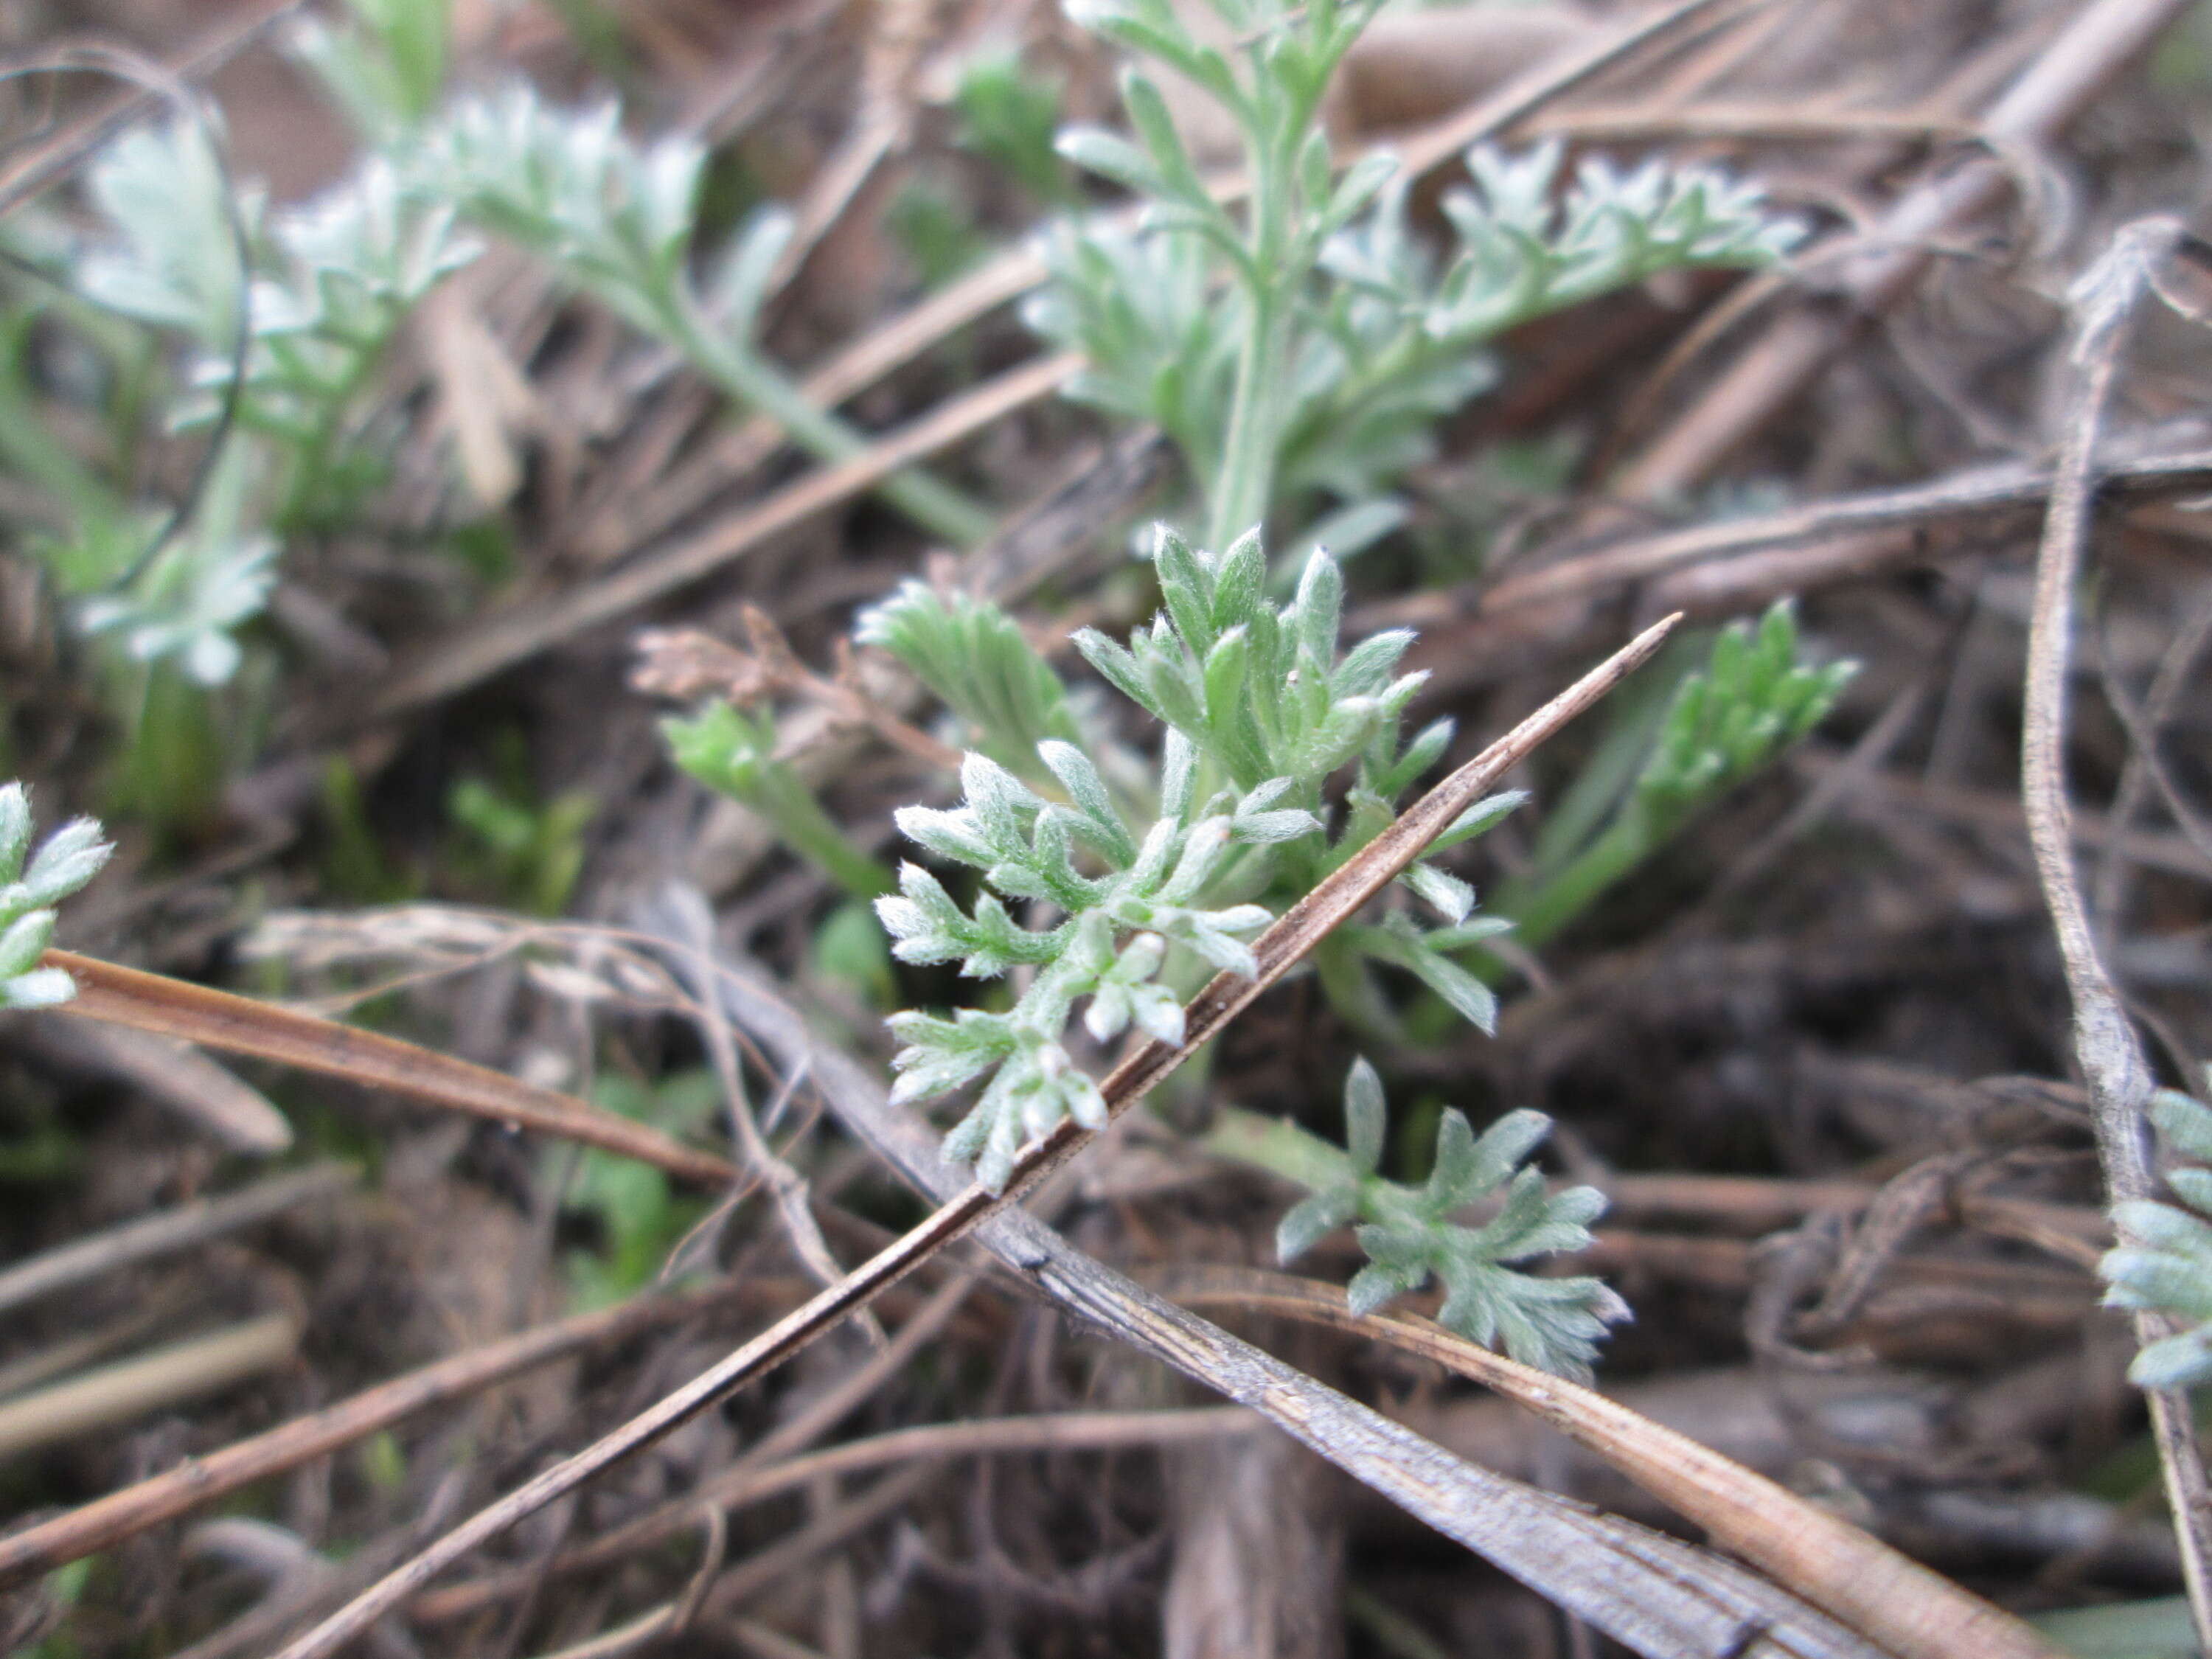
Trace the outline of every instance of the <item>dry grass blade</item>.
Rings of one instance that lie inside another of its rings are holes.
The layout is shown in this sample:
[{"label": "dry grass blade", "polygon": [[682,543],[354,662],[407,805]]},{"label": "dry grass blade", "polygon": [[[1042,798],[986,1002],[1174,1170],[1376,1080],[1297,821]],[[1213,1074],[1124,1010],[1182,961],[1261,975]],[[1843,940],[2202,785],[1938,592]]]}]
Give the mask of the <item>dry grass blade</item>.
[{"label": "dry grass blade", "polygon": [[[2178,221],[2160,218],[2125,226],[2075,289],[2073,359],[2079,375],[2058,453],[2038,562],[2024,695],[2023,800],[2038,876],[2059,944],[2073,1008],[2075,1050],[2088,1092],[2108,1198],[2114,1205],[2154,1196],[2144,1144],[2145,1111],[2154,1085],[2146,1054],[2099,951],[2073,860],[2064,751],[2076,587],[2094,507],[2097,438],[2136,306],[2185,232]],[[2187,1391],[2159,1389],[2148,1395],[2168,1500],[2173,1513],[2198,1644],[2212,1652],[2212,1497]],[[2138,1342],[2147,1344],[2171,1333],[2164,1316],[2145,1311],[2135,1318]]]},{"label": "dry grass blade", "polygon": [[436,1405],[468,1396],[556,1358],[691,1316],[728,1298],[732,1287],[724,1284],[681,1296],[639,1298],[554,1322],[454,1356],[362,1391],[355,1396],[162,1473],[0,1539],[0,1590],[8,1589],[197,1510],[264,1479],[293,1469]]},{"label": "dry grass blade", "polygon": [[1232,1306],[1328,1325],[1420,1355],[1509,1396],[1587,1448],[1710,1534],[1712,1541],[1758,1565],[1799,1595],[1905,1658],[2057,1659],[2059,1651],[2031,1628],[1839,1518],[1705,1446],[1577,1384],[1533,1370],[1413,1315],[1354,1316],[1334,1285],[1256,1269],[1195,1267],[1147,1276],[1155,1289],[1183,1306]]},{"label": "dry grass blade", "polygon": [[[1486,615],[1547,600],[1602,593],[1703,563],[1759,550],[1794,547],[1832,538],[1879,530],[1917,531],[1949,518],[1992,514],[2039,505],[2052,486],[2049,468],[2008,462],[1921,485],[1815,501],[1772,513],[1637,538],[1554,562],[1502,580],[1484,596],[1480,611]],[[2115,458],[2103,482],[2106,488],[2140,493],[2188,492],[2212,486],[2212,452],[2199,448],[2170,454]]]},{"label": "dry grass blade", "polygon": [[[1003,1196],[972,1185],[873,1258],[631,1421],[471,1518],[285,1650],[279,1659],[315,1659],[333,1653],[407,1599],[452,1562],[787,1359],[987,1217],[1012,1203],[1022,1191],[1093,1138],[1069,1120],[1024,1152]],[[1218,976],[1186,1009],[1186,1041],[1177,1048],[1152,1041],[1115,1068],[1102,1086],[1110,1114],[1125,1111],[1417,857],[1423,848],[1553,734],[1600,699],[1656,653],[1677,620],[1670,617],[1638,637],[1432,789],[1351,860],[1279,920],[1255,942],[1256,977]]]},{"label": "dry grass blade", "polygon": [[43,964],[68,970],[79,988],[63,1012],[289,1065],[637,1158],[686,1180],[719,1187],[734,1179],[737,1170],[725,1160],[688,1147],[659,1131],[569,1097],[396,1039],[205,987],[61,951],[48,951]]},{"label": "dry grass blade", "polygon": [[218,1389],[286,1364],[295,1352],[301,1332],[299,1320],[289,1312],[264,1315],[216,1332],[173,1344],[0,1404],[0,1460],[28,1449],[125,1422]]},{"label": "dry grass blade", "polygon": [[21,1261],[0,1274],[0,1312],[82,1283],[132,1263],[174,1253],[350,1188],[358,1177],[352,1167],[323,1163],[261,1182],[218,1199],[199,1200],[107,1231]]}]

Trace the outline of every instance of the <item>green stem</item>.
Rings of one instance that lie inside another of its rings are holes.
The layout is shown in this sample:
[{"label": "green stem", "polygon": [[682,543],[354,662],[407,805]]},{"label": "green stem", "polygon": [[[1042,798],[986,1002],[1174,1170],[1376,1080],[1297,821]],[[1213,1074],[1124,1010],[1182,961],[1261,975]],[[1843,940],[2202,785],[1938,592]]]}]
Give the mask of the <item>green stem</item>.
[{"label": "green stem", "polygon": [[1306,273],[1293,261],[1290,197],[1293,154],[1306,128],[1292,112],[1279,112],[1273,123],[1262,117],[1248,131],[1254,176],[1249,223],[1247,292],[1252,313],[1238,357],[1219,469],[1210,497],[1208,544],[1218,553],[1249,531],[1263,526],[1273,500],[1283,423],[1281,404],[1291,334],[1292,303]]},{"label": "green stem", "polygon": [[[665,331],[672,343],[726,395],[775,420],[795,442],[827,465],[854,459],[871,448],[871,441],[834,415],[814,405],[797,386],[758,354],[717,330],[686,295],[664,309]],[[875,487],[877,492],[933,534],[958,547],[974,547],[988,538],[995,526],[995,515],[924,471],[910,469],[892,475]]]},{"label": "green stem", "polygon": [[1514,942],[1528,949],[1539,948],[1578,916],[1604,892],[1650,854],[1656,844],[1643,816],[1632,801],[1608,828],[1553,876],[1525,896],[1510,891],[1501,898],[1497,909],[1515,921]]},{"label": "green stem", "polygon": [[768,761],[758,768],[751,787],[745,792],[744,802],[766,817],[789,847],[818,867],[853,896],[865,901],[895,890],[896,881],[888,867],[860,848],[827,813],[802,781],[786,763]]},{"label": "green stem", "polygon": [[1261,1170],[1312,1191],[1352,1183],[1359,1175],[1340,1147],[1286,1120],[1272,1118],[1233,1107],[1219,1107],[1201,1146],[1207,1152]]},{"label": "green stem", "polygon": [[[1212,496],[1207,544],[1218,553],[1248,532],[1263,525],[1272,501],[1279,447],[1281,384],[1285,366],[1290,308],[1277,275],[1261,264],[1262,276],[1251,290],[1252,321],[1240,350],[1220,470]],[[1267,258],[1255,246],[1255,258]]]}]

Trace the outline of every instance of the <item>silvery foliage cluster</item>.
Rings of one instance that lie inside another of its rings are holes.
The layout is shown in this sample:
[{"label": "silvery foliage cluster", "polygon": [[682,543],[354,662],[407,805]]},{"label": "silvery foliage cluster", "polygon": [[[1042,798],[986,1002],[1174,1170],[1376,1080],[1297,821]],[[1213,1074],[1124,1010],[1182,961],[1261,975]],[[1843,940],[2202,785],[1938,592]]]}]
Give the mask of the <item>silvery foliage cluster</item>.
[{"label": "silvery foliage cluster", "polygon": [[1637,810],[1647,817],[1646,839],[1662,839],[1705,802],[1761,769],[1783,748],[1807,736],[1827,714],[1857,669],[1850,660],[1820,665],[1801,660],[1793,608],[1785,600],[1771,606],[1755,629],[1739,620],[1720,631],[1705,668],[1686,678],[1670,702],[1657,743],[1636,786]]},{"label": "silvery foliage cluster", "polygon": [[[673,137],[641,146],[622,131],[620,106],[611,101],[574,112],[549,106],[526,83],[513,82],[488,94],[462,97],[422,131],[411,149],[410,172],[423,191],[445,197],[482,228],[548,258],[567,277],[633,325],[650,333],[670,335],[690,293],[686,262],[695,224],[693,206],[706,152],[695,140]],[[738,240],[737,270],[763,280],[789,228],[779,214]]]},{"label": "silvery foliage cluster", "polygon": [[1500,907],[1514,915],[1520,941],[1538,947],[1711,806],[1805,737],[1826,717],[1857,669],[1850,659],[1820,665],[1803,659],[1793,607],[1784,600],[1770,608],[1755,627],[1743,619],[1730,623],[1714,638],[1705,663],[1681,677],[1656,713],[1656,732],[1633,707],[1624,708],[1614,730],[1548,817],[1529,866],[1503,896]]},{"label": "silvery foliage cluster", "polygon": [[[1339,650],[1343,580],[1325,553],[1312,556],[1291,601],[1278,606],[1264,598],[1265,556],[1256,532],[1216,557],[1159,526],[1152,544],[1165,608],[1125,644],[1086,629],[1073,641],[1100,675],[1168,729],[1156,781],[1116,789],[1085,747],[1060,736],[1035,743],[1028,781],[984,752],[970,752],[962,769],[963,801],[951,811],[908,807],[896,816],[903,833],[940,860],[981,871],[986,891],[965,911],[936,877],[915,863],[902,866],[900,894],[878,902],[902,961],[960,963],[966,975],[994,979],[1018,968],[1034,975],[1010,1011],[896,1015],[896,1101],[926,1102],[988,1077],[981,1096],[945,1142],[949,1158],[975,1164],[978,1181],[1001,1189],[1024,1141],[1069,1117],[1094,1128],[1106,1119],[1097,1087],[1061,1047],[1075,1005],[1087,998],[1085,1027],[1102,1042],[1132,1027],[1167,1043],[1182,1037],[1180,1000],[1158,977],[1173,948],[1214,970],[1255,973],[1249,938],[1381,830],[1398,795],[1440,757],[1451,732],[1443,721],[1401,744],[1401,714],[1425,677],[1395,672],[1412,635],[1396,630]],[[1012,625],[979,622],[976,600],[951,601],[911,583],[864,622],[864,635],[892,648],[951,705],[995,720],[1000,738],[1068,719],[1056,679]],[[1455,926],[1465,923],[1474,895],[1453,876],[1424,862],[1404,879]],[[1357,763],[1348,809],[1339,815],[1323,801],[1323,781],[1346,763]],[[1497,821],[1510,801],[1474,807],[1439,843],[1460,841]],[[1434,952],[1430,939],[1401,921],[1403,953]],[[1050,926],[1025,926],[1006,901],[1048,911]],[[1486,992],[1468,1014],[1488,1018]]]},{"label": "silvery foliage cluster", "polygon": [[[1355,1061],[1346,1085],[1346,1147],[1341,1153],[1316,1139],[1311,1149],[1335,1166],[1332,1176],[1284,1215],[1276,1233],[1279,1258],[1287,1265],[1339,1227],[1350,1224],[1370,1263],[1346,1286],[1347,1303],[1360,1316],[1437,1278],[1445,1291],[1437,1322],[1484,1346],[1502,1345],[1513,1358],[1556,1374],[1585,1381],[1607,1327],[1632,1316],[1625,1300],[1595,1277],[1536,1278],[1516,1267],[1540,1256],[1588,1249],[1593,1241],[1588,1227],[1606,1208],[1604,1194],[1585,1185],[1551,1194],[1540,1170],[1519,1165],[1551,1131],[1551,1119],[1532,1109],[1508,1112],[1477,1138],[1462,1112],[1447,1109],[1441,1117],[1431,1174],[1417,1189],[1392,1182],[1378,1174],[1385,1139],[1386,1111],[1382,1085],[1364,1059]],[[1458,1224],[1453,1216],[1503,1188],[1498,1212],[1478,1228]]]},{"label": "silvery foliage cluster", "polygon": [[[1214,8],[1248,43],[1246,72],[1195,37],[1166,0],[1097,0],[1076,14],[1088,27],[1197,83],[1238,120],[1255,178],[1282,151],[1290,228],[1268,270],[1255,270],[1247,229],[1259,205],[1240,216],[1214,200],[1184,148],[1155,84],[1133,69],[1121,87],[1135,141],[1088,129],[1063,134],[1061,150],[1078,164],[1130,190],[1145,206],[1137,223],[1064,223],[1045,243],[1055,281],[1027,310],[1035,329],[1090,359],[1072,394],[1129,419],[1156,422],[1175,440],[1201,480],[1219,469],[1243,343],[1254,327],[1255,291],[1279,270],[1296,283],[1277,422],[1277,498],[1319,489],[1353,504],[1378,501],[1399,475],[1429,456],[1433,426],[1492,383],[1495,370],[1480,347],[1515,325],[1675,268],[1768,265],[1796,243],[1800,228],[1768,212],[1759,190],[1716,168],[1650,163],[1624,172],[1595,157],[1582,162],[1561,199],[1556,142],[1515,156],[1479,146],[1466,156],[1470,182],[1443,198],[1453,241],[1441,254],[1408,222],[1408,180],[1389,155],[1368,155],[1336,176],[1323,132],[1285,130],[1313,110],[1310,78],[1328,71],[1296,23],[1310,9],[1261,0],[1214,0]],[[1340,55],[1374,8],[1339,4],[1328,44]]]},{"label": "silvery foliage cluster", "polygon": [[[2145,1389],[2191,1388],[2212,1381],[2212,1109],[2178,1090],[2160,1090],[2154,1095],[2148,1113],[2167,1153],[2197,1161],[2167,1168],[2163,1179],[2181,1204],[2133,1200],[2114,1206],[2113,1218],[2124,1242],[2102,1259],[2100,1271],[2107,1282],[2106,1305],[2167,1314],[2188,1328],[2144,1346],[2130,1363],[2129,1377]],[[2207,1067],[2205,1083],[2212,1089],[2212,1067]]]},{"label": "silvery foliage cluster", "polygon": [[1041,770],[1037,746],[1047,738],[1077,744],[1086,742],[1064,684],[1029,644],[1018,624],[996,605],[961,593],[942,593],[912,578],[889,600],[864,613],[855,632],[858,642],[887,649],[905,662],[966,726],[972,741],[994,760],[1036,782],[1050,775]]},{"label": "silvery foliage cluster", "polygon": [[86,628],[114,634],[139,660],[174,659],[191,678],[210,685],[230,678],[240,660],[235,630],[260,612],[274,581],[279,535],[344,517],[381,469],[362,444],[363,412],[376,373],[404,318],[440,281],[474,257],[475,246],[455,231],[450,212],[409,196],[390,164],[372,156],[350,178],[297,209],[270,214],[258,192],[228,179],[206,127],[179,118],[131,130],[109,146],[88,172],[88,198],[102,224],[74,264],[79,292],[104,308],[184,339],[188,355],[168,416],[173,429],[211,428],[234,397],[236,422],[189,518],[140,570],[131,568],[159,529],[157,518],[137,538],[102,526],[85,529],[109,544],[97,557],[82,549],[57,551],[57,561],[106,589],[80,611]]},{"label": "silvery foliage cluster", "polygon": [[52,938],[57,919],[54,905],[88,884],[113,851],[97,821],[81,817],[54,831],[27,861],[33,826],[29,792],[19,781],[0,786],[0,1010],[28,1010],[50,1007],[66,1001],[75,994],[75,985],[64,969],[37,966]]},{"label": "silvery foliage cluster", "polygon": [[[489,94],[462,98],[422,127],[409,148],[408,173],[417,192],[449,203],[470,223],[539,254],[566,280],[680,356],[726,394],[775,418],[801,447],[833,464],[862,453],[868,441],[836,415],[816,406],[754,339],[771,281],[794,230],[794,216],[778,204],[756,210],[695,279],[692,270],[698,191],[707,150],[684,135],[640,143],[623,131],[621,107],[612,101],[574,111],[548,106],[526,83],[514,82]],[[990,516],[927,474],[909,470],[884,481],[878,489],[921,524],[957,546],[976,544],[988,532]]]}]

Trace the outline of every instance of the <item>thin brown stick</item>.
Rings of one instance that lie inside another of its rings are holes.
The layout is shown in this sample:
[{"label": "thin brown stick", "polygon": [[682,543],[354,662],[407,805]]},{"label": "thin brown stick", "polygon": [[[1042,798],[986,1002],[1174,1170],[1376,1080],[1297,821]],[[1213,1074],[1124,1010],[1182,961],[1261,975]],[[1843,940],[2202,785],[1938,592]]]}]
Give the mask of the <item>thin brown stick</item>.
[{"label": "thin brown stick", "polygon": [[[2053,474],[2046,465],[2006,462],[1898,489],[1855,493],[1798,504],[1773,512],[1608,542],[1601,547],[1566,545],[1534,553],[1533,568],[1504,576],[1482,594],[1476,613],[1486,617],[1558,600],[1599,597],[1697,567],[1763,551],[1803,547],[1876,531],[1916,533],[1947,521],[1994,519],[2039,507],[2048,498]],[[2130,444],[2124,452],[2100,456],[2099,494],[2130,500],[2212,489],[2212,451],[2199,447],[2147,453]],[[1432,592],[1362,612],[1365,620],[1418,626],[1450,619],[1462,607],[1459,597]]]},{"label": "thin brown stick", "polygon": [[[933,1474],[926,1467],[906,1470],[880,1480],[859,1497],[838,1503],[773,1547],[735,1565],[706,1592],[703,1610],[719,1624],[732,1608],[768,1584],[786,1577],[809,1559],[835,1547],[918,1496]],[[616,1630],[548,1656],[544,1659],[612,1659],[680,1629],[682,1607],[672,1601],[654,1607]]]},{"label": "thin brown stick", "polygon": [[[889,1465],[1025,1452],[1063,1452],[1217,1443],[1265,1426],[1258,1417],[1237,1407],[1152,1411],[1048,1413],[925,1425],[889,1432],[761,1468],[738,1488],[700,1496],[714,1514],[805,1487],[817,1480]],[[712,1588],[706,1601],[719,1617],[795,1565],[854,1530],[852,1524],[834,1524],[835,1518],[857,1504],[834,1510],[769,1551],[738,1565]],[[678,1624],[678,1605],[672,1601],[599,1640],[647,1630],[657,1633]],[[416,1620],[428,1623],[465,1610],[433,1595],[410,1608]],[[885,1507],[876,1500],[877,1488],[858,1501],[873,1515]],[[902,1484],[901,1501],[913,1490]]]},{"label": "thin brown stick", "polygon": [[1515,1400],[1711,1534],[1713,1541],[1757,1565],[1802,1596],[1906,1659],[1959,1659],[1963,1654],[2014,1659],[2057,1659],[2059,1650],[2024,1624],[1856,1528],[1708,1447],[1589,1389],[1492,1352],[1417,1315],[1356,1316],[1335,1285],[1257,1269],[1207,1267],[1170,1269],[1147,1278],[1170,1299],[1188,1306],[1228,1306],[1289,1316],[1378,1340],[1431,1359]]},{"label": "thin brown stick", "polygon": [[164,1472],[0,1540],[0,1590],[12,1587],[197,1510],[258,1480],[299,1467],[432,1407],[468,1396],[568,1353],[684,1319],[730,1298],[733,1286],[723,1285],[683,1295],[635,1299],[554,1322],[444,1359],[375,1386],[343,1401]]},{"label": "thin brown stick", "polygon": [[59,1012],[273,1060],[636,1158],[686,1180],[713,1186],[727,1185],[738,1173],[726,1160],[684,1146],[661,1132],[587,1103],[400,1040],[206,987],[62,951],[49,950],[41,964],[66,969],[77,984],[77,995]]},{"label": "thin brown stick", "polygon": [[[1025,1151],[1003,1196],[974,1184],[857,1269],[643,1413],[483,1510],[284,1650],[279,1659],[318,1659],[334,1652],[413,1595],[453,1561],[724,1398],[754,1376],[781,1363],[983,1219],[1000,1210],[1095,1137],[1069,1120]],[[1656,652],[1674,623],[1671,617],[1637,638],[1432,789],[1358,854],[1284,915],[1255,943],[1257,972],[1250,980],[1224,973],[1202,989],[1186,1011],[1184,1042],[1176,1047],[1152,1041],[1118,1066],[1101,1086],[1110,1115],[1127,1109],[1412,862],[1425,846],[1558,730],[1606,694]]]},{"label": "thin brown stick", "polygon": [[261,1181],[220,1198],[198,1200],[124,1224],[28,1259],[0,1273],[0,1312],[155,1256],[170,1255],[349,1188],[358,1177],[350,1166],[325,1163]]},{"label": "thin brown stick", "polygon": [[[2087,1086],[2109,1198],[2114,1205],[2152,1198],[2154,1189],[2144,1143],[2144,1110],[2154,1086],[2147,1057],[2099,952],[2073,860],[2064,754],[2076,583],[2091,527],[2096,441],[2134,312],[2156,268],[2185,234],[2179,222],[2159,217],[2125,226],[2075,289],[2072,355],[2079,378],[2058,454],[2038,562],[2024,692],[2023,801],[2038,876],[2061,951],[2073,1010],[2075,1052]],[[2212,1482],[2208,1482],[2188,1393],[2177,1389],[2148,1392],[2152,1418],[2198,1643],[2212,1652]],[[2163,1316],[2142,1311],[2134,1320],[2138,1343],[2146,1345],[2171,1333]]]}]

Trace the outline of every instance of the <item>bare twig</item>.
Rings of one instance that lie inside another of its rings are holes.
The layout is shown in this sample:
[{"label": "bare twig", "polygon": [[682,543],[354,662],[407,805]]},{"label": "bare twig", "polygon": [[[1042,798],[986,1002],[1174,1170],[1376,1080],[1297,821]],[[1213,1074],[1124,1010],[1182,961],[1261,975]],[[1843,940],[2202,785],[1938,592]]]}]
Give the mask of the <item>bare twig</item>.
[{"label": "bare twig", "polygon": [[566,1319],[465,1352],[371,1388],[346,1400],[171,1469],[0,1540],[0,1589],[6,1589],[204,1506],[246,1486],[304,1464],[434,1406],[474,1394],[528,1370],[582,1348],[687,1318],[730,1297],[732,1287],[725,1284],[684,1295],[639,1298]]},{"label": "bare twig", "polygon": [[[1025,1151],[1003,1196],[972,1185],[873,1258],[636,1418],[476,1515],[284,1650],[280,1659],[318,1659],[341,1648],[469,1551],[714,1404],[759,1374],[779,1364],[983,1219],[1000,1210],[1095,1137],[1069,1120]],[[1185,1041],[1176,1047],[1152,1041],[1118,1066],[1101,1086],[1110,1114],[1125,1110],[1222,1029],[1316,945],[1413,862],[1423,848],[1555,732],[1600,698],[1656,652],[1674,624],[1672,618],[1645,632],[1431,790],[1352,859],[1287,912],[1255,943],[1257,972],[1250,980],[1224,973],[1202,990],[1186,1010]]]},{"label": "bare twig", "polygon": [[22,1261],[0,1273],[0,1310],[4,1310],[152,1257],[170,1255],[349,1188],[358,1176],[349,1165],[322,1164],[260,1182],[221,1198],[193,1202],[114,1228]]},{"label": "bare twig", "polygon": [[[2075,1052],[2087,1088],[2109,1200],[2114,1204],[2151,1199],[2154,1190],[2144,1143],[2144,1109],[2154,1085],[2147,1057],[2099,954],[2073,861],[2063,754],[2076,583],[2091,527],[2096,440],[2134,310],[2159,264],[2185,234],[2179,222],[2160,217],[2126,226],[2075,288],[2073,360],[2080,378],[2059,451],[2039,557],[2024,693],[2023,800],[2038,875],[2062,953],[2074,1014]],[[2212,1651],[2212,1498],[2186,1391],[2150,1391],[2154,1426],[2199,1643]],[[2147,1344],[2171,1333],[2163,1316],[2143,1311],[2135,1318],[2138,1342]]]},{"label": "bare twig", "polygon": [[1254,1268],[1201,1267],[1170,1270],[1153,1281],[1170,1299],[1186,1305],[1239,1307],[1325,1324],[1420,1354],[1496,1390],[1534,1412],[1710,1534],[1715,1542],[1759,1565],[1808,1601],[1881,1643],[1903,1659],[1957,1659],[1965,1655],[2052,1659],[2059,1651],[2027,1626],[1844,1521],[1716,1451],[1591,1390],[1533,1369],[1460,1338],[1431,1321],[1410,1315],[1355,1316],[1337,1286]]},{"label": "bare twig", "polygon": [[726,1160],[687,1147],[658,1130],[568,1096],[394,1038],[192,983],[53,949],[45,953],[42,964],[68,970],[78,993],[60,1012],[276,1061],[635,1158],[687,1180],[721,1187],[738,1173]]}]

